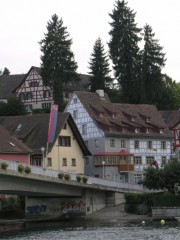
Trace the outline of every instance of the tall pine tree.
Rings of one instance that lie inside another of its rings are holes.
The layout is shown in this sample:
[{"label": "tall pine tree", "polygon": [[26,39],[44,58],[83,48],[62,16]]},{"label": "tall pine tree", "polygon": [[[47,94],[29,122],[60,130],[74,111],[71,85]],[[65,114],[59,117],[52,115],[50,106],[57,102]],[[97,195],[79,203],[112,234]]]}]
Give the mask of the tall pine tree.
[{"label": "tall pine tree", "polygon": [[147,103],[156,105],[157,107],[162,106],[162,102],[163,100],[162,98],[165,93],[166,90],[164,86],[165,86],[163,82],[163,75],[161,71],[165,64],[165,55],[162,51],[163,49],[164,48],[159,45],[159,41],[156,39],[151,27],[147,24],[146,24],[144,28],[144,48],[142,52],[142,80],[144,84],[144,102]]},{"label": "tall pine tree", "polygon": [[117,0],[113,9],[112,14],[109,14],[113,21],[110,24],[112,28],[109,33],[111,38],[109,42],[110,56],[112,60],[113,64],[113,68],[115,73],[116,78],[122,88],[123,98],[124,102],[133,103],[141,103],[142,85],[140,75],[140,52],[138,44],[141,39],[139,35],[141,30],[135,22],[135,17],[136,13],[127,6],[127,2],[123,0]]},{"label": "tall pine tree", "polygon": [[42,54],[41,59],[42,77],[45,85],[49,86],[53,89],[53,93],[54,103],[59,104],[59,110],[62,111],[63,109],[63,88],[65,84],[73,79],[77,79],[77,75],[76,72],[77,68],[77,64],[74,59],[74,55],[71,50],[72,40],[68,38],[70,37],[67,31],[67,27],[64,27],[62,19],[59,20],[57,15],[55,13],[47,24],[47,32],[44,36],[44,39],[41,40],[40,43]]},{"label": "tall pine tree", "polygon": [[98,38],[95,42],[95,43],[93,47],[93,52],[92,52],[89,64],[89,68],[90,70],[89,74],[91,74],[90,81],[90,88],[93,92],[98,89],[100,89],[107,90],[112,82],[113,81],[111,77],[109,75],[110,71],[109,66],[109,61],[106,53],[105,52],[103,44],[100,38]]}]

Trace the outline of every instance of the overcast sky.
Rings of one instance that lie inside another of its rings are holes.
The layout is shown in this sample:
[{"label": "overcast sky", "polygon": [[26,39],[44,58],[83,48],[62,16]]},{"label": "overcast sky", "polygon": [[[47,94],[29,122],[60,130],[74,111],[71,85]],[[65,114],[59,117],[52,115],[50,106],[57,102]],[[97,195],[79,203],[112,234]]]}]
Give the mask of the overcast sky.
[{"label": "overcast sky", "polygon": [[[105,49],[108,50],[107,43],[109,41],[110,21],[109,12],[111,14],[116,0],[0,0],[0,6],[1,10],[0,17],[0,69],[6,67],[10,70],[11,74],[27,73],[31,66],[40,66],[40,47],[38,43],[45,35],[47,23],[55,12],[62,19],[73,41],[72,50],[75,55],[75,59],[78,64],[78,72],[86,74],[88,71],[88,64],[93,48],[94,43],[99,36],[102,39]],[[164,47],[164,52],[167,58],[166,65],[163,71],[179,83],[180,81],[180,0],[128,0],[128,6],[136,12],[136,20],[138,27],[142,27],[147,23],[150,25],[155,33],[155,37],[159,40],[160,45]]]}]

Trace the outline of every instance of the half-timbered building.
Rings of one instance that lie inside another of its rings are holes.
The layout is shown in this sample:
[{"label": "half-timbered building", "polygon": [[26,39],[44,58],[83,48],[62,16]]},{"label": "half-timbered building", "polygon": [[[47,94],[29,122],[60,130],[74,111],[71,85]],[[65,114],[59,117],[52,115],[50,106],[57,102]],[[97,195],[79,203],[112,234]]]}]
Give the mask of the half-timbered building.
[{"label": "half-timbered building", "polygon": [[87,175],[92,175],[98,177],[103,177],[110,180],[130,182],[132,183],[140,181],[142,179],[144,169],[153,164],[160,167],[168,161],[171,157],[171,143],[172,135],[160,114],[157,110],[155,106],[143,104],[139,105],[135,104],[129,104],[111,103],[107,95],[103,90],[97,90],[96,93],[88,92],[74,92],[65,110],[66,111],[71,113],[82,136],[93,156],[86,158],[86,166],[85,170]]}]

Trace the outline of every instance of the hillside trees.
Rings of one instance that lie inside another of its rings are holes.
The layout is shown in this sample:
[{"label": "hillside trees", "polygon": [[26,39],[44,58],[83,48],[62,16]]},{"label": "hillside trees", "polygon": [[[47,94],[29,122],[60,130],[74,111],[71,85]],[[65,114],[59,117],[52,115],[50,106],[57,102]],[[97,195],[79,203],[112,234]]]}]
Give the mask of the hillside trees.
[{"label": "hillside trees", "polygon": [[124,102],[133,103],[141,103],[141,95],[143,91],[141,88],[142,87],[140,73],[141,73],[140,64],[140,50],[138,45],[142,37],[139,36],[141,29],[137,27],[137,25],[135,22],[135,13],[127,6],[127,2],[118,0],[117,0],[113,11],[110,15],[112,22],[110,23],[111,29],[109,33],[111,38],[108,44],[109,46],[110,58],[112,59],[114,72],[115,72],[115,76],[118,82],[122,89],[122,96]]},{"label": "hillside trees", "polygon": [[100,38],[98,38],[95,42],[94,46],[93,47],[93,52],[92,52],[89,64],[89,68],[90,70],[89,74],[91,75],[90,78],[90,90],[94,92],[95,91],[98,89],[102,89],[104,90],[108,89],[113,80],[112,79],[109,75],[110,71],[109,66],[109,62],[107,54],[105,53],[104,46]]},{"label": "hillside trees", "polygon": [[27,114],[27,112],[23,103],[19,99],[15,97],[12,97],[8,99],[7,103],[3,102],[0,102],[0,116],[14,116],[23,115]]},{"label": "hillside trees", "polygon": [[47,24],[47,32],[44,36],[44,39],[41,40],[40,43],[42,53],[41,58],[42,64],[41,62],[42,74],[44,84],[49,86],[53,88],[53,93],[54,103],[59,104],[59,110],[62,111],[63,109],[63,88],[66,83],[73,80],[78,79],[76,72],[77,68],[77,64],[75,61],[73,52],[71,50],[72,41],[69,37],[69,33],[67,31],[67,27],[64,27],[62,19],[59,20],[57,15],[55,13]]},{"label": "hillside trees", "polygon": [[168,94],[168,89],[166,89],[166,86],[164,81],[163,83],[163,78],[162,69],[165,65],[165,55],[162,51],[163,49],[164,48],[159,45],[159,41],[155,38],[155,33],[153,33],[152,29],[147,23],[144,28],[144,34],[143,32],[144,40],[144,47],[142,51],[142,80],[144,92],[144,97],[143,101],[144,103],[153,104],[157,106],[158,107],[162,105],[163,105],[163,96],[166,95],[169,99]]}]

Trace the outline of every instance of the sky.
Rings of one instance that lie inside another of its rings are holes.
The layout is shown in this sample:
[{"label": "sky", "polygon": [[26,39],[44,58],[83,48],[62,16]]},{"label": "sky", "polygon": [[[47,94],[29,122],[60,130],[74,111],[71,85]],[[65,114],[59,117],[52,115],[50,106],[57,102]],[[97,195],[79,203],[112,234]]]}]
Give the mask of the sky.
[{"label": "sky", "polygon": [[[93,51],[93,46],[98,37],[100,37],[104,45],[106,51],[108,51],[108,44],[111,18],[109,15],[114,8],[115,0],[1,0],[0,27],[0,69],[8,68],[12,74],[16,74],[27,73],[32,66],[40,67],[41,60],[40,59],[41,54],[39,42],[47,31],[47,23],[51,18],[53,14],[57,14],[63,21],[69,33],[73,43],[71,48],[75,56],[78,66],[78,73],[87,74],[89,70],[88,68],[91,54]],[[180,82],[180,73],[179,69],[180,63],[180,0],[127,0],[129,7],[136,12],[136,22],[138,27],[143,28],[146,23],[152,27],[156,39],[159,39],[159,44],[164,47],[162,52],[166,53],[166,65],[163,72],[169,75],[175,82]]]}]

